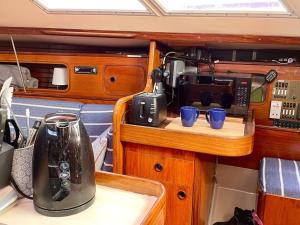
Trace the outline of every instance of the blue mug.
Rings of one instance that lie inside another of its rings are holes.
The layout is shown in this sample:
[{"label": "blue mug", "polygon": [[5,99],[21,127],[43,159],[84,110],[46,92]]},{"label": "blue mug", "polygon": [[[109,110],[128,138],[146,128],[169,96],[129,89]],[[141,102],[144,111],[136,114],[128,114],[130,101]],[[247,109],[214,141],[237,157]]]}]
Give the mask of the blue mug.
[{"label": "blue mug", "polygon": [[194,123],[195,123],[199,116],[200,112],[196,107],[188,106],[184,106],[180,108],[181,121],[183,126],[186,127],[192,127]]},{"label": "blue mug", "polygon": [[206,113],[206,119],[208,123],[209,123],[211,128],[216,129],[221,129],[223,126],[226,115],[226,111],[224,109],[220,108],[210,108]]}]

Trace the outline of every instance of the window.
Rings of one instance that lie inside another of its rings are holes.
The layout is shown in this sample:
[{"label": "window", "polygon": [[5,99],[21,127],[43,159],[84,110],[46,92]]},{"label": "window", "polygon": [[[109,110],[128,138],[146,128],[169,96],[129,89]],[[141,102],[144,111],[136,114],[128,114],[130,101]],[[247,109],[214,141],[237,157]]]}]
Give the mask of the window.
[{"label": "window", "polygon": [[115,14],[122,13],[129,13],[151,14],[141,1],[137,0],[80,0],[32,0],[48,12],[58,12],[93,13],[117,13]]},{"label": "window", "polygon": [[290,14],[284,4],[279,0],[155,0],[160,8],[167,14],[187,14],[211,13],[230,13],[237,14],[235,13],[272,14]]}]

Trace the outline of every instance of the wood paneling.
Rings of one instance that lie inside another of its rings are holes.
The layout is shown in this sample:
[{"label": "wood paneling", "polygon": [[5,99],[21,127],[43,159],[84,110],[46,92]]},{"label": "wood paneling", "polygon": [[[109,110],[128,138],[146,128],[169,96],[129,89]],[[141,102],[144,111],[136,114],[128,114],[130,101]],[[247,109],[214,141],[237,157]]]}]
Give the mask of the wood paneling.
[{"label": "wood paneling", "polygon": [[259,207],[258,212],[260,217],[265,225],[300,225],[300,220],[299,216],[300,208],[300,200],[298,199],[286,198],[284,197],[260,193],[259,198]]},{"label": "wood paneling", "polygon": [[[169,148],[162,149],[158,147],[141,145],[137,144],[129,143],[124,143],[126,150],[126,171],[129,171],[135,176],[143,177],[155,180],[159,180],[160,182],[169,183],[185,186],[189,185],[193,183],[194,175],[194,160],[195,154],[191,152],[186,152],[175,151]],[[162,165],[161,171],[157,171],[155,168],[156,164]]]},{"label": "wood paneling", "polygon": [[291,45],[300,46],[300,37],[267,36],[249,35],[236,35],[222,34],[184,33],[150,32],[140,32],[118,31],[91,30],[77,29],[63,29],[51,28],[9,27],[1,27],[0,32],[1,34],[44,35],[70,36],[89,37],[129,38],[161,41],[169,45],[190,46],[204,46],[210,43],[220,43],[224,44],[229,43],[256,44]]},{"label": "wood paneling", "polygon": [[[276,79],[283,80],[285,79],[290,80],[300,80],[300,65],[296,66],[291,65],[289,66],[286,65],[270,64],[236,63],[219,63],[214,66],[216,72],[222,72],[226,73],[227,71],[238,73],[254,73],[265,74],[272,69],[276,70],[278,73],[278,78]],[[269,112],[270,104],[272,96],[272,87],[273,83],[267,85],[267,91],[265,101],[262,103],[252,103],[250,109],[254,110],[255,121],[257,125],[272,125],[272,121],[269,118]],[[203,71],[208,71],[206,66],[202,66]]]},{"label": "wood paneling", "polygon": [[[166,212],[166,225],[190,225],[192,220],[193,194],[195,153],[189,152],[183,152],[168,148],[163,148],[129,143],[125,143],[126,165],[126,174],[129,175],[152,179],[161,182],[166,188],[167,209]],[[184,192],[185,196],[181,199],[177,196],[180,191]],[[156,163],[161,165],[161,171],[157,171],[155,168]]]},{"label": "wood paneling", "polygon": [[[120,126],[125,120],[125,114],[127,110],[128,104],[129,101],[132,100],[133,95],[122,98],[120,99],[116,102],[116,103],[113,115],[113,136],[114,134],[113,144],[114,148],[113,155],[114,160],[113,161],[113,171],[116,173],[121,173],[121,175],[124,171],[124,152],[122,143],[120,137]],[[150,44],[149,57],[148,71],[147,76],[147,82],[144,91],[148,92],[153,89],[153,86],[151,78],[151,73],[153,69],[160,65],[160,51],[158,50],[156,42],[152,41]]]},{"label": "wood paneling", "polygon": [[104,82],[104,90],[107,95],[121,96],[130,95],[136,93],[141,92],[145,87],[147,76],[146,72],[143,66],[139,66],[131,65],[133,66],[121,65],[106,65],[104,68],[104,72],[103,76]]},{"label": "wood paneling", "polygon": [[[272,127],[272,120],[269,119],[269,111],[272,95],[272,84],[267,85],[267,91],[265,101],[262,103],[252,103],[250,108],[254,111],[254,114],[256,126],[255,131],[253,152],[250,155],[236,158],[226,157],[221,157],[219,162],[231,165],[255,169],[258,169],[260,161],[264,156],[275,157],[279,157],[287,159],[291,159],[300,160],[300,138],[299,131],[292,129],[285,129]],[[228,71],[240,73],[257,73],[266,74],[269,70],[274,69],[278,72],[278,80],[300,80],[300,65],[283,65],[273,64],[235,63],[221,63],[214,66],[217,72],[226,72]],[[202,69],[206,70],[206,66]]]},{"label": "wood paneling", "polygon": [[[16,94],[35,97],[35,96],[39,96],[61,98],[84,99],[104,100],[109,101],[115,101],[121,97],[135,92],[138,90],[143,89],[142,82],[144,87],[146,84],[145,76],[148,63],[148,58],[130,58],[122,56],[111,56],[71,55],[39,54],[19,54],[19,59],[21,63],[50,64],[59,64],[64,65],[68,68],[69,76],[69,87],[66,91],[61,91],[42,89],[37,90],[33,89],[28,90],[27,93],[16,93]],[[119,73],[119,76],[127,76],[132,69],[132,67],[137,68],[142,68],[143,72],[139,71],[139,73],[134,75],[140,80],[134,84],[138,86],[133,85],[127,86],[126,82],[121,82],[119,88],[123,91],[116,94],[111,94],[105,91],[104,86],[104,69],[106,65],[115,66],[123,66],[127,68],[122,71],[125,73]],[[99,69],[97,74],[74,74],[74,66],[95,66]],[[15,62],[14,54],[0,54],[0,62]]]},{"label": "wood paneling", "polygon": [[[192,152],[182,151],[175,149],[130,143],[128,142],[123,143],[125,152],[125,173],[129,175],[152,179],[161,182],[166,188],[167,210],[166,225],[203,225],[207,224],[213,191],[213,178],[215,171],[215,156],[199,154]],[[179,192],[184,192],[185,195],[182,199],[178,197]],[[159,171],[156,166],[156,165],[160,164]]]},{"label": "wood paneling", "polygon": [[220,158],[220,163],[228,164],[230,165],[242,167],[255,169],[259,169],[260,161],[263,157],[277,157],[285,159],[296,160],[300,160],[300,131],[287,129],[275,128],[267,126],[256,126],[255,134],[254,139],[254,145],[253,152],[249,155],[235,158],[225,157]]},{"label": "wood paneling", "polygon": [[195,176],[194,180],[193,201],[193,225],[207,225],[208,223],[209,215],[211,207],[213,194],[214,184],[214,179],[216,168],[216,157],[211,155],[197,154],[195,161],[195,168],[194,172]]}]

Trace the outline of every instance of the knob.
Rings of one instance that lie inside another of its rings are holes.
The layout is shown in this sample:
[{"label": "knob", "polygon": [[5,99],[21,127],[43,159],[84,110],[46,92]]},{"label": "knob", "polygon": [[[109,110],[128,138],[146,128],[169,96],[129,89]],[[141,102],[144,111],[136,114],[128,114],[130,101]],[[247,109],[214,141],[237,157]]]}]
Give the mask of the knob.
[{"label": "knob", "polygon": [[180,190],[177,194],[177,196],[180,200],[184,200],[186,197],[186,192],[181,190],[181,192]]},{"label": "knob", "polygon": [[115,76],[111,76],[110,79],[110,80],[113,84],[116,80]]},{"label": "knob", "polygon": [[154,166],[155,171],[160,172],[163,170],[163,166],[159,163],[156,163]]}]

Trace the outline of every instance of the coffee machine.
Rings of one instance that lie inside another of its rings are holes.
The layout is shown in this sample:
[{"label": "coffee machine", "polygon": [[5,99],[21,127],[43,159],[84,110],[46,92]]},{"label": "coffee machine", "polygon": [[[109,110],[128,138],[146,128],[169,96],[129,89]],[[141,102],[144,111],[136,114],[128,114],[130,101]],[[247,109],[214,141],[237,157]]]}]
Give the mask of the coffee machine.
[{"label": "coffee machine", "polygon": [[65,216],[77,213],[89,207],[94,202],[96,188],[95,181],[95,170],[93,153],[91,144],[85,128],[78,115],[67,113],[53,113],[45,116],[38,131],[34,147],[33,160],[33,200],[35,209],[40,213],[47,216]]}]

